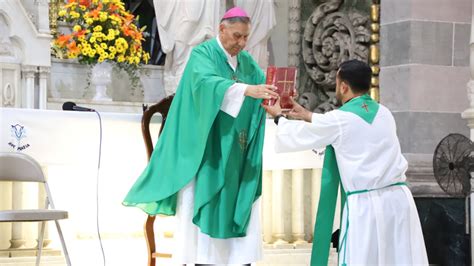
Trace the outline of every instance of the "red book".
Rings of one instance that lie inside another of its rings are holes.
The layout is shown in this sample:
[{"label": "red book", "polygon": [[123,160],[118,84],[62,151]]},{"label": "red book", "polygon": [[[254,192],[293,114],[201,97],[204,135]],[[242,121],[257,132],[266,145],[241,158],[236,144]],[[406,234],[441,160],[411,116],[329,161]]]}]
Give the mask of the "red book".
[{"label": "red book", "polygon": [[[266,84],[273,85],[277,87],[276,91],[280,96],[280,105],[282,109],[290,109],[294,107],[291,101],[291,98],[296,95],[296,81],[297,71],[296,67],[281,67],[269,66],[267,69]],[[274,105],[276,101],[275,99],[266,100],[262,101],[266,105]]]}]

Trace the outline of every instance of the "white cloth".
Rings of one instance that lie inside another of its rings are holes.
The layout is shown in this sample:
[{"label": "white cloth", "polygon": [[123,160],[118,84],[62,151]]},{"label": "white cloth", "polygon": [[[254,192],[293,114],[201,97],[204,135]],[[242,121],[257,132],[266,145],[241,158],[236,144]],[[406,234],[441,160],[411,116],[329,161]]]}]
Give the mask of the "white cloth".
[{"label": "white cloth", "polygon": [[[192,223],[194,204],[194,193],[195,181],[192,181],[178,193],[178,198],[176,218],[177,224],[175,242],[175,247],[172,258],[175,263],[184,264],[190,264],[195,263],[204,264],[227,265],[240,265],[255,262],[262,258],[262,236],[261,227],[259,219],[260,211],[260,198],[253,205],[246,236],[242,237],[226,239],[220,239],[212,238],[208,235],[202,233],[198,227]],[[247,84],[235,83],[226,91],[221,107],[221,111],[225,112],[233,117],[237,117],[245,97],[244,94]],[[217,39],[219,45],[226,55],[230,66],[235,70],[238,64],[236,56],[232,57],[226,52],[218,38]]]},{"label": "white cloth", "polygon": [[248,51],[257,62],[262,69],[266,69],[268,65],[268,53],[267,44],[272,30],[276,25],[275,9],[273,0],[234,0],[235,5],[245,10],[251,19],[252,27],[250,35],[245,49]]},{"label": "white cloth", "polygon": [[[397,182],[402,182],[406,180],[405,172],[408,166],[407,162],[401,153],[400,146],[396,133],[396,126],[393,116],[387,108],[380,104],[379,110],[372,124],[369,124],[355,114],[338,110],[332,111],[325,114],[313,114],[311,123],[300,121],[292,121],[282,118],[279,123],[276,139],[276,149],[280,152],[296,151],[321,148],[330,144],[334,147],[342,184],[347,192],[360,190],[381,188]],[[388,188],[349,196],[348,200],[349,208],[349,228],[347,234],[346,261],[348,265],[427,265],[428,261],[420,223],[413,197],[409,189],[404,186],[395,186]],[[341,238],[344,234],[346,219],[345,212],[342,217]],[[339,255],[339,263],[342,263],[342,251]]]},{"label": "white cloth", "polygon": [[153,0],[155,10],[159,35],[163,51],[166,55],[164,74],[165,88],[166,95],[174,94],[178,85],[191,52],[192,48],[202,42],[215,36],[217,31],[217,27],[219,22],[220,1],[210,0]]},{"label": "white cloth", "polygon": [[212,238],[208,235],[201,233],[200,229],[192,223],[194,204],[194,193],[195,181],[193,181],[180,191],[178,195],[177,211],[176,216],[177,226],[175,236],[175,247],[172,257],[174,262],[181,264],[191,264],[195,263],[204,264],[229,265],[240,265],[255,262],[262,258],[262,233],[259,219],[260,207],[260,198],[255,202],[253,206],[247,231],[247,236],[243,237],[226,239],[220,239]]}]

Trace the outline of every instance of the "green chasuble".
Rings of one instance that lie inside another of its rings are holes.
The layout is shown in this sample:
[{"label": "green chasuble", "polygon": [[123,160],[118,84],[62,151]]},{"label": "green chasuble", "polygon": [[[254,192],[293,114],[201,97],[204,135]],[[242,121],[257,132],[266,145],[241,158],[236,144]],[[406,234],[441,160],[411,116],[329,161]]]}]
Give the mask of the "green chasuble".
[{"label": "green chasuble", "polygon": [[163,214],[173,216],[176,212],[177,196],[179,191],[196,177],[195,190],[193,223],[198,226],[203,233],[215,238],[245,237],[253,203],[261,195],[262,155],[264,136],[265,114],[260,101],[246,96],[239,114],[235,118],[220,110],[226,90],[236,82],[251,84],[263,84],[265,80],[264,74],[257,64],[246,51],[242,51],[237,55],[238,65],[235,73],[228,63],[225,53],[219,46],[216,39],[212,39],[194,48],[192,52],[172,103],[165,126],[148,165],[129,192],[123,202],[124,206],[137,206],[150,215]]},{"label": "green chasuble", "polygon": [[[320,198],[317,213],[314,231],[312,252],[311,261],[311,266],[326,266],[328,263],[328,259],[335,212],[338,188],[340,183],[340,176],[336,158],[336,154],[333,147],[330,145],[326,147],[325,156],[323,164]],[[373,100],[368,94],[364,94],[345,103],[339,110],[353,113],[368,123],[372,123],[378,111],[379,107],[378,103]],[[341,216],[346,198],[346,193],[341,185]],[[340,242],[342,240],[340,235]]]}]

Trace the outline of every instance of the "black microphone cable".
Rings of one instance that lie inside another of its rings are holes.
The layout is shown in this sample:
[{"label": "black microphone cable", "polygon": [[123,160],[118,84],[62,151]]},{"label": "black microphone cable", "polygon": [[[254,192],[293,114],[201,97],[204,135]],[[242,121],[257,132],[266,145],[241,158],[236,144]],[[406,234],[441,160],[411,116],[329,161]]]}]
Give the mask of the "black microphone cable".
[{"label": "black microphone cable", "polygon": [[99,119],[100,132],[99,137],[99,153],[97,170],[96,183],[96,223],[97,233],[99,241],[103,259],[103,265],[105,266],[106,265],[106,261],[105,254],[102,241],[100,232],[99,219],[99,180],[101,161],[102,140],[102,133],[103,131],[102,126],[102,122],[100,113],[95,110],[94,111],[97,115]]}]

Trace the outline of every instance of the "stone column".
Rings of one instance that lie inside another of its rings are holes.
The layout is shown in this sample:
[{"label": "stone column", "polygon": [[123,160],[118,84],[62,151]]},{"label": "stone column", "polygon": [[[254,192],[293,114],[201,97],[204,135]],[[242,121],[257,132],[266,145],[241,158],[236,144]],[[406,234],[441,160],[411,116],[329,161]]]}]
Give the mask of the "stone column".
[{"label": "stone column", "polygon": [[274,244],[277,245],[287,244],[288,242],[285,240],[284,223],[283,196],[284,191],[283,187],[284,179],[284,170],[272,170],[272,213],[273,215],[272,224]]},{"label": "stone column", "polygon": [[41,33],[49,34],[50,33],[49,24],[49,9],[48,0],[35,0],[35,4],[37,7],[37,13],[38,31]]},{"label": "stone column", "polygon": [[300,52],[301,48],[300,22],[301,10],[301,0],[290,0],[289,3],[288,26],[288,66],[294,66],[298,67],[299,65]]},{"label": "stone column", "polygon": [[[469,80],[467,84],[467,92],[469,103],[469,108],[462,113],[462,117],[467,120],[467,124],[470,130],[470,139],[473,140],[474,138],[474,28],[471,26],[474,25],[474,0],[472,0],[471,15],[471,25],[469,47],[469,62],[470,76]],[[471,236],[471,254],[474,254],[474,239],[473,235],[474,223],[474,179],[471,179],[471,187],[470,210],[470,227],[469,232]]]},{"label": "stone column", "polygon": [[311,204],[312,210],[311,215],[312,215],[311,220],[312,224],[311,227],[311,238],[314,239],[314,227],[316,219],[317,210],[319,202],[321,186],[321,183],[322,169],[320,168],[316,169],[312,169],[311,183],[312,184],[311,191]]},{"label": "stone column", "polygon": [[469,78],[469,52],[468,47],[471,18],[472,0],[458,0],[454,3],[450,0],[441,0],[429,5],[427,1],[411,0],[381,0],[380,50],[382,54],[380,58],[380,102],[391,110],[397,123],[397,131],[402,151],[409,163],[407,174],[414,197],[423,196],[432,197],[436,195],[446,195],[438,186],[433,176],[432,165],[433,152],[441,139],[450,133],[457,133],[468,135],[469,130],[460,114],[469,106],[465,91],[466,83]]},{"label": "stone column", "polygon": [[272,241],[272,172],[268,170],[263,171],[262,184],[262,203],[263,235],[263,239],[265,243],[270,244]]},{"label": "stone column", "polygon": [[292,216],[292,234],[295,245],[299,245],[308,243],[304,239],[305,234],[304,231],[304,169],[292,169],[292,211],[291,209]]},{"label": "stone column", "polygon": [[39,109],[47,109],[47,82],[49,78],[50,74],[50,67],[40,67],[39,70]]},{"label": "stone column", "polygon": [[37,67],[35,66],[34,66],[27,65],[22,67],[22,76],[25,81],[26,88],[25,92],[26,92],[24,99],[26,100],[25,105],[26,108],[34,109],[35,107],[35,76],[37,71]]},{"label": "stone column", "polygon": [[[26,241],[23,234],[23,224],[25,223],[13,223],[12,226],[12,235],[10,241],[11,245],[10,246],[11,249],[15,249],[23,247],[23,246],[26,242]],[[12,205],[13,209],[22,209],[23,207],[23,184],[19,182],[15,182],[12,186]]]},{"label": "stone column", "polygon": [[[44,187],[42,184],[38,186],[38,206],[41,210],[42,209],[46,208],[46,202],[45,200],[47,195]],[[49,226],[47,226],[51,223],[46,223],[44,230],[43,243],[43,248],[45,248],[50,244],[52,240],[49,237]],[[48,176],[48,169],[45,165],[42,167],[46,180]],[[41,223],[38,223],[38,232],[40,232],[41,228]],[[37,239],[37,242],[39,242],[39,239]]]}]

